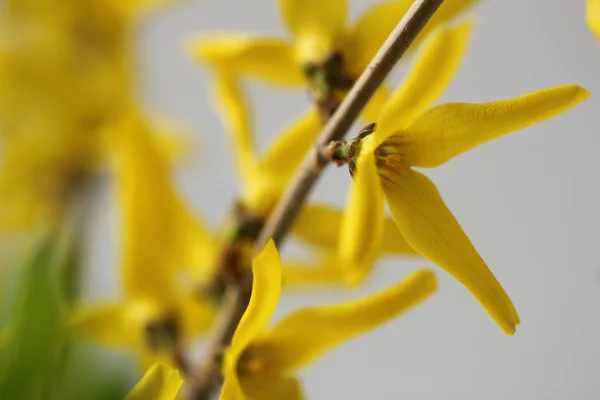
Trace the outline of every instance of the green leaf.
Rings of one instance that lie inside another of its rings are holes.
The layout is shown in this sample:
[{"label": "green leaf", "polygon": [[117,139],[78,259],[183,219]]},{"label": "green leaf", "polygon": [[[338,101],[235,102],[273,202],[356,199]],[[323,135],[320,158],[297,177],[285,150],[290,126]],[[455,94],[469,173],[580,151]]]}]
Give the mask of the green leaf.
[{"label": "green leaf", "polygon": [[8,312],[9,321],[5,348],[0,349],[0,358],[2,362],[0,369],[0,399],[8,399],[40,400],[50,398],[54,385],[60,378],[60,372],[64,363],[64,353],[66,344],[63,326],[66,308],[65,290],[68,286],[65,279],[76,263],[73,242],[67,235],[47,235],[36,245],[29,259],[19,266],[20,278],[17,283],[16,298]]}]

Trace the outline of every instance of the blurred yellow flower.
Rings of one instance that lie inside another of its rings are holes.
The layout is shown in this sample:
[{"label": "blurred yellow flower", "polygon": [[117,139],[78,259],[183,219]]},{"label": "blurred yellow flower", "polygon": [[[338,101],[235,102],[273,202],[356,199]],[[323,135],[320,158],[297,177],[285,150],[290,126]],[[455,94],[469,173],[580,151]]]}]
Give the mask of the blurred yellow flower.
[{"label": "blurred yellow flower", "polygon": [[91,169],[95,168],[103,151],[100,138],[103,125],[129,107],[131,94],[129,26],[104,3],[63,0],[51,2],[35,0],[16,1],[10,0],[5,2],[0,20],[0,121],[3,155],[0,167],[0,232],[31,228],[38,223],[53,223],[61,217],[71,195]]},{"label": "blurred yellow flower", "polygon": [[195,277],[210,276],[216,255],[212,239],[202,225],[189,211],[175,190],[171,181],[170,166],[158,140],[140,117],[133,116],[117,126],[114,133],[109,135],[116,142],[116,173],[122,211],[124,249],[121,271],[125,299],[120,304],[109,304],[78,310],[73,317],[72,328],[76,334],[93,339],[108,345],[127,346],[139,351],[145,359],[152,361],[156,357],[164,361],[165,353],[168,358],[180,339],[189,338],[204,331],[212,321],[215,305],[203,301],[193,293],[193,287],[186,286],[189,274]]},{"label": "blurred yellow flower", "polygon": [[600,0],[586,0],[587,4],[587,23],[590,28],[599,40],[600,42]]},{"label": "blurred yellow flower", "polygon": [[181,386],[183,382],[178,371],[163,364],[156,363],[150,368],[127,396],[124,400],[175,400],[179,392]]},{"label": "blurred yellow flower", "polygon": [[437,282],[434,274],[428,270],[422,270],[412,274],[402,282],[379,293],[358,300],[336,305],[305,308],[292,313],[269,330],[268,326],[278,302],[281,288],[281,267],[278,252],[271,240],[253,262],[253,284],[250,302],[236,330],[230,346],[225,356],[224,375],[225,380],[221,395],[222,400],[265,399],[263,400],[302,399],[303,395],[300,383],[289,373],[309,364],[339,344],[382,324],[417,305],[437,290]]},{"label": "blurred yellow flower", "polygon": [[[409,0],[388,1],[374,6],[359,19],[354,26],[348,26],[348,5],[346,0],[332,0],[325,3],[315,0],[280,0],[279,4],[284,24],[292,36],[291,40],[268,37],[255,37],[245,34],[217,34],[196,39],[192,45],[193,55],[199,60],[207,63],[216,70],[223,71],[233,76],[251,76],[273,84],[301,87],[307,84],[326,98],[338,90],[343,94],[360,75],[413,2]],[[433,31],[477,3],[477,0],[446,0],[418,37],[417,43]],[[373,97],[362,115],[371,122],[375,115],[373,111],[377,110],[386,99],[388,91],[384,85]]]},{"label": "blurred yellow flower", "polygon": [[446,87],[458,62],[467,27],[459,26],[441,32],[428,46],[420,56],[405,82],[380,111],[375,133],[359,140],[359,154],[348,161],[355,178],[340,233],[339,262],[351,269],[354,276],[363,277],[370,271],[372,262],[381,249],[384,229],[384,198],[402,235],[414,250],[439,265],[468,288],[476,298],[507,334],[513,334],[519,319],[513,304],[444,203],[433,183],[424,175],[411,168],[416,167],[430,168],[439,166],[455,156],[478,145],[552,117],[576,105],[588,96],[588,92],[575,84],[540,91],[509,100],[479,104],[455,103],[445,104],[429,109]]}]

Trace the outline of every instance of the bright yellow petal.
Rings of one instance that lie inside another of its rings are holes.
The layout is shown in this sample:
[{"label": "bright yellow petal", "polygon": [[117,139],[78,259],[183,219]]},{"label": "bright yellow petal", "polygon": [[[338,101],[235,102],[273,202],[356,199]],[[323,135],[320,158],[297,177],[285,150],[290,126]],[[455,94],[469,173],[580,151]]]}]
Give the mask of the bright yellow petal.
[{"label": "bright yellow petal", "polygon": [[150,368],[127,396],[125,400],[176,400],[180,388],[184,381],[177,370],[162,364],[156,364]]},{"label": "bright yellow petal", "polygon": [[[337,248],[341,230],[341,222],[344,216],[344,212],[332,208],[324,205],[316,204],[306,204],[303,207],[292,228],[292,233],[301,240],[309,244],[320,247],[326,250],[332,250]],[[395,254],[415,255],[414,251],[407,243],[399,232],[393,220],[389,217],[384,219],[383,228],[383,244],[382,253]]]},{"label": "bright yellow petal", "polygon": [[223,122],[226,126],[226,130],[232,143],[234,158],[237,164],[239,177],[246,187],[256,177],[256,167],[257,163],[254,146],[254,138],[252,115],[248,107],[248,101],[237,79],[225,74],[218,74],[216,77],[216,85],[214,91],[214,95]]},{"label": "bright yellow petal", "polygon": [[122,346],[133,347],[140,346],[143,342],[143,327],[132,318],[127,305],[115,304],[106,304],[93,307],[76,309],[70,317],[68,325],[68,329],[75,337],[92,340],[107,346]]},{"label": "bright yellow petal", "polygon": [[466,286],[502,329],[509,335],[513,334],[519,321],[516,311],[510,299],[478,253],[452,214],[445,205],[435,185],[425,175],[410,169],[397,171],[393,181],[385,180],[383,186],[386,200],[398,227],[410,245],[418,252],[443,268],[456,279]]},{"label": "bright yellow petal", "polygon": [[600,0],[587,0],[587,13],[586,17],[587,19],[587,23],[590,28],[594,33],[600,42]]},{"label": "bright yellow petal", "polygon": [[322,61],[332,51],[336,50],[335,48],[344,31],[348,12],[346,0],[329,0],[325,2],[318,0],[280,0],[280,8],[283,19],[290,32],[296,37],[297,55],[301,63]]},{"label": "bright yellow petal", "polygon": [[428,111],[411,123],[400,135],[405,144],[408,161],[412,165],[420,167],[435,167],[470,149],[499,137],[551,118],[571,108],[589,97],[589,92],[577,85],[565,85],[538,91],[519,97],[507,100],[480,104],[454,103],[443,104]]},{"label": "bright yellow petal", "polygon": [[452,27],[446,27],[435,33],[432,39],[426,43],[408,74],[404,82],[384,106],[377,120],[377,128],[375,134],[377,144],[381,143],[386,136],[402,128],[429,108],[438,100],[450,83],[463,57],[473,25],[471,21]]},{"label": "bright yellow petal", "polygon": [[400,283],[385,290],[361,299],[337,305],[312,307],[299,310],[288,316],[278,323],[257,347],[262,347],[272,356],[272,360],[283,370],[290,370],[303,367],[334,347],[354,337],[381,325],[417,305],[437,290],[437,281],[434,273],[428,270],[422,270],[412,274]]},{"label": "bright yellow petal", "polygon": [[[359,76],[377,52],[392,31],[412,4],[413,0],[397,0],[375,5],[361,17],[350,33],[351,38],[347,52],[352,75]],[[446,0],[440,7],[408,50],[409,53],[418,48],[418,43],[437,28],[443,25],[478,2],[478,0]]]},{"label": "bright yellow petal", "polygon": [[354,276],[359,283],[371,269],[381,249],[383,230],[384,211],[383,194],[376,170],[374,156],[368,151],[362,151],[358,158],[356,171],[354,175],[354,183],[351,188],[348,202],[340,230],[340,238],[338,254],[340,264],[347,268],[349,276]]},{"label": "bright yellow petal", "polygon": [[289,43],[276,38],[249,37],[243,34],[230,34],[222,36],[204,36],[193,40],[191,47],[192,56],[202,62],[206,62],[215,68],[226,71],[234,76],[252,76],[273,84],[286,85],[302,85],[305,81],[300,63],[296,59],[294,47]]},{"label": "bright yellow petal", "polygon": [[245,347],[259,335],[266,330],[270,320],[276,308],[279,299],[281,288],[281,263],[278,252],[273,241],[271,239],[259,254],[255,256],[252,262],[253,280],[252,292],[249,304],[236,330],[231,343],[231,352],[236,353],[243,351]]}]

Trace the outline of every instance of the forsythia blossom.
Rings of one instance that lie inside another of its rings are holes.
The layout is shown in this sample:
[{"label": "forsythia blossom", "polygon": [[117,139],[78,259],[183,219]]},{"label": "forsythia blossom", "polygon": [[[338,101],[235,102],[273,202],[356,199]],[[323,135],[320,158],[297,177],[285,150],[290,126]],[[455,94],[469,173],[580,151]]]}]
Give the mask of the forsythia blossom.
[{"label": "forsythia blossom", "polygon": [[[243,34],[215,35],[199,39],[195,42],[194,51],[196,57],[233,76],[251,76],[273,84],[301,87],[307,84],[321,96],[335,96],[337,91],[345,92],[363,71],[401,18],[412,4],[411,0],[390,1],[375,5],[369,10],[352,26],[348,26],[348,5],[346,0],[332,0],[325,2],[314,0],[279,0],[280,10],[286,27],[292,36],[290,40],[268,37],[254,37]],[[418,37],[417,42],[442,25],[475,4],[477,0],[446,0]],[[373,98],[364,113],[368,120],[372,117],[370,110],[376,110],[386,98],[387,91],[384,86]]]},{"label": "forsythia blossom", "polygon": [[302,389],[299,382],[290,373],[305,366],[339,344],[382,324],[413,307],[435,292],[437,285],[436,277],[430,270],[422,270],[412,274],[402,282],[379,293],[358,300],[336,305],[305,308],[290,314],[269,330],[268,326],[278,302],[281,288],[281,266],[278,253],[273,242],[269,241],[261,253],[253,259],[253,284],[250,302],[236,330],[229,349],[225,357],[224,374],[225,380],[221,400],[259,399],[264,400],[303,399]]},{"label": "forsythia blossom", "polygon": [[[415,251],[436,263],[465,285],[507,334],[513,334],[519,319],[512,303],[443,201],[433,183],[425,176],[411,167],[433,168],[474,147],[552,117],[565,111],[587,98],[590,93],[577,85],[568,85],[539,91],[508,100],[480,104],[458,103],[443,104],[429,109],[446,86],[450,76],[447,72],[448,61],[426,51],[405,83],[380,110],[375,133],[359,139],[357,153],[348,161],[355,180],[341,227],[340,251],[339,256],[350,268],[357,268],[356,274],[363,276],[381,245],[384,199],[401,234]],[[421,68],[430,64],[439,67],[423,75]]]},{"label": "forsythia blossom", "polygon": [[71,322],[73,331],[80,336],[88,337],[108,345],[127,346],[138,351],[146,364],[156,358],[173,363],[171,357],[180,339],[192,337],[206,329],[212,321],[213,305],[200,301],[190,292],[192,288],[183,286],[176,278],[187,272],[200,275],[209,274],[214,261],[213,243],[202,225],[185,206],[172,186],[168,161],[148,126],[137,115],[127,119],[116,128],[121,136],[117,139],[116,172],[121,199],[124,234],[124,251],[121,269],[125,300],[121,303],[78,309]]}]

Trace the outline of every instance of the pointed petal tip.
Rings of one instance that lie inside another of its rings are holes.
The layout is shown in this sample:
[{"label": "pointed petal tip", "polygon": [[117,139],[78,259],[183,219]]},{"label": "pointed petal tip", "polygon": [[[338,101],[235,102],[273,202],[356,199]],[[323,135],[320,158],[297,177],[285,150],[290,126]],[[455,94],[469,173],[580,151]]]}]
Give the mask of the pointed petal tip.
[{"label": "pointed petal tip", "polygon": [[581,100],[579,101],[582,101],[588,98],[591,94],[588,90],[581,86],[577,85],[572,85],[576,88],[575,89],[577,96],[577,98]]}]

